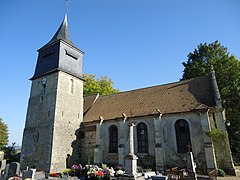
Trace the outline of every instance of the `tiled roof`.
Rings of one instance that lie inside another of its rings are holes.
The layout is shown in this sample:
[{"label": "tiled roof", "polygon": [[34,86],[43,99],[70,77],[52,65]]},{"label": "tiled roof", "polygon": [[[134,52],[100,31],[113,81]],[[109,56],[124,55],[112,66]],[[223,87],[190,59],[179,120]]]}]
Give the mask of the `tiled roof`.
[{"label": "tiled roof", "polygon": [[88,122],[98,120],[101,115],[104,120],[109,120],[123,117],[122,115],[123,113],[130,117],[142,116],[151,115],[159,113],[158,110],[163,114],[186,112],[206,108],[214,107],[215,105],[214,97],[212,89],[211,76],[198,77],[194,79],[183,81],[162,85],[156,86],[140,89],[109,95],[103,96],[98,97],[94,104],[89,102],[93,99],[88,96],[84,98],[84,103],[87,104],[88,111],[85,110],[84,122]]}]

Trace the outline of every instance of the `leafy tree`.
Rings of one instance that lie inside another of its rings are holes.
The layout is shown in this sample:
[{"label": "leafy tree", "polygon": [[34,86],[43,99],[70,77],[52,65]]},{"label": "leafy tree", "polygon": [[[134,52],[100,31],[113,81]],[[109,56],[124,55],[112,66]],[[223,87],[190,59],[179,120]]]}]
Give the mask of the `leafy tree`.
[{"label": "leafy tree", "polygon": [[95,75],[91,74],[84,74],[83,77],[85,80],[83,92],[84,95],[88,95],[100,93],[98,94],[102,95],[113,94],[119,92],[119,90],[113,88],[113,81],[109,78],[106,76],[101,76],[100,78],[96,78]]},{"label": "leafy tree", "polygon": [[223,46],[217,41],[209,44],[205,43],[203,44],[199,44],[196,49],[188,54],[188,60],[182,63],[184,68],[182,79],[183,80],[206,75],[210,73],[211,65],[213,65],[215,70],[217,80],[222,100],[222,104],[226,111],[226,118],[227,122],[230,122],[230,126],[227,126],[227,130],[229,135],[231,149],[236,161],[240,162],[240,108],[240,61],[233,55],[228,52],[227,48]]},{"label": "leafy tree", "polygon": [[7,163],[14,162],[20,162],[20,153],[17,149],[16,143],[15,142],[11,144],[13,145],[4,146],[3,149],[4,153],[4,157],[7,161]]},{"label": "leafy tree", "polygon": [[3,122],[2,118],[0,118],[0,151],[6,144],[7,146],[8,140],[8,129],[7,125]]}]

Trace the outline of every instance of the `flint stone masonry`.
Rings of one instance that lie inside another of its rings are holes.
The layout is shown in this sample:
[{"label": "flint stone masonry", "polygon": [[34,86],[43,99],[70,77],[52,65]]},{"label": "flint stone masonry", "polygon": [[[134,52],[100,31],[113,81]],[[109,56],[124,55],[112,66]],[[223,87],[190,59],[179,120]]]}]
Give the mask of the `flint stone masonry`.
[{"label": "flint stone masonry", "polygon": [[[161,120],[161,126],[159,130],[161,136],[157,147],[154,145],[156,144],[155,139],[155,127],[158,116],[149,116],[137,118],[131,118],[131,122],[133,122],[136,126],[141,122],[146,124],[148,129],[148,140],[149,152],[148,154],[138,153],[137,144],[137,138],[134,138],[134,142],[135,152],[143,166],[145,165],[151,167],[155,163],[155,159],[156,155],[155,152],[156,148],[161,148],[162,154],[157,154],[159,157],[157,163],[161,162],[161,166],[168,166],[173,167],[177,164],[183,163],[177,155],[176,139],[174,123],[179,119],[184,119],[188,121],[190,130],[191,137],[192,147],[194,153],[194,157],[202,156],[202,154],[204,151],[204,145],[198,142],[202,141],[203,135],[201,128],[201,117],[195,113],[182,113],[175,115],[162,115]],[[111,125],[115,125],[123,132],[120,134],[120,140],[123,144],[124,148],[118,147],[123,150],[124,157],[128,154],[129,150],[128,138],[129,130],[123,120],[119,118],[119,121],[104,121],[102,126],[103,130],[101,131],[103,137],[101,142],[101,146],[104,147],[102,158],[104,163],[117,164],[116,160],[121,163],[126,161],[123,159],[119,159],[117,154],[108,153],[109,145],[108,143],[109,139],[108,134],[108,130]],[[83,139],[81,139],[81,152],[84,153],[86,149],[91,149],[90,146],[94,147],[93,143],[95,143],[93,139],[95,135],[93,130],[91,131],[85,131],[85,135]],[[202,159],[197,159],[197,163],[202,164],[206,164],[206,158]],[[136,131],[134,131],[134,137],[138,137]],[[90,156],[88,154],[84,156],[83,157]]]},{"label": "flint stone masonry", "polygon": [[[76,137],[75,134],[76,129],[82,121],[83,99],[78,95],[82,93],[83,85],[83,81],[76,78],[63,72],[59,72],[47,76],[47,86],[46,93],[43,94],[39,89],[40,83],[40,79],[33,80],[26,123],[24,131],[23,146],[21,160],[22,168],[26,169],[26,166],[33,167],[38,167],[38,170],[50,171],[50,169],[60,171],[65,168],[65,159],[68,154],[72,154],[72,150],[71,146]],[[74,93],[72,94],[70,90],[70,83],[72,78],[74,81]]]}]

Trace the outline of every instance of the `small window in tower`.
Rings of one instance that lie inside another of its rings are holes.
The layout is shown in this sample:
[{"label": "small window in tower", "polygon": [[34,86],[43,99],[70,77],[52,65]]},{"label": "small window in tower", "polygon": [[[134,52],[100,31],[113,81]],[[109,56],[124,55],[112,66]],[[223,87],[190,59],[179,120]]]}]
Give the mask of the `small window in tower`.
[{"label": "small window in tower", "polygon": [[46,90],[47,78],[45,77],[41,79],[42,89],[43,87],[43,93],[46,93]]},{"label": "small window in tower", "polygon": [[74,92],[74,80],[72,79],[70,80],[70,84],[71,88],[70,86],[71,90],[72,95]]},{"label": "small window in tower", "polygon": [[50,111],[48,111],[48,117],[50,117]]},{"label": "small window in tower", "polygon": [[48,52],[43,55],[42,58],[48,58],[46,57],[53,55],[51,54],[55,54],[54,53],[53,49],[51,52]]},{"label": "small window in tower", "polygon": [[40,99],[40,103],[44,102],[43,101],[43,96],[41,96]]},{"label": "small window in tower", "polygon": [[76,60],[79,58],[76,56],[76,55],[69,51],[65,50],[65,54],[70,57]]},{"label": "small window in tower", "polygon": [[44,84],[42,85],[43,89],[43,93],[46,93],[46,84]]},{"label": "small window in tower", "polygon": [[37,136],[36,140],[38,143],[39,139],[39,131],[37,129]]}]

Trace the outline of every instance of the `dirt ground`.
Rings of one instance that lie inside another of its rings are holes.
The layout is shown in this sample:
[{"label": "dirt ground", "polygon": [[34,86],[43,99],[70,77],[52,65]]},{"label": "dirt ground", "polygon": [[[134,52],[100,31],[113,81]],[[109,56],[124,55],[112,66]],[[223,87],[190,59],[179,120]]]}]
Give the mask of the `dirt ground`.
[{"label": "dirt ground", "polygon": [[229,176],[221,177],[217,177],[217,180],[240,180],[240,166],[235,166],[236,174],[236,176]]}]

